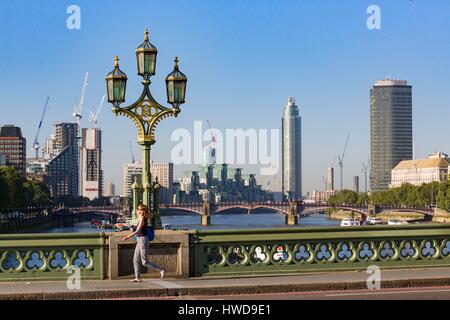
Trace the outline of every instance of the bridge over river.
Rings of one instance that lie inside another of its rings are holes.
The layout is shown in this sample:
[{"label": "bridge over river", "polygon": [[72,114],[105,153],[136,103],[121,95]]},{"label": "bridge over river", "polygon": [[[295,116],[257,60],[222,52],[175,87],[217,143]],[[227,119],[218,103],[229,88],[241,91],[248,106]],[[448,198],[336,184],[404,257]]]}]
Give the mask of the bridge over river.
[{"label": "bridge over river", "polygon": [[[297,219],[316,213],[322,212],[328,209],[338,209],[350,211],[361,214],[364,221],[367,216],[380,214],[385,212],[402,214],[407,213],[419,213],[424,215],[424,220],[431,220],[435,212],[435,206],[418,207],[396,206],[362,205],[347,204],[333,205],[306,203],[302,201],[292,201],[290,202],[228,202],[214,203],[204,202],[177,204],[160,204],[160,213],[176,210],[201,215],[203,225],[209,225],[211,215],[218,214],[224,214],[234,209],[241,209],[245,210],[250,214],[259,209],[268,209],[286,215],[286,224],[297,224]],[[20,210],[16,209],[8,212],[0,212],[0,233],[7,231],[14,232],[19,230],[32,228],[44,224],[52,224],[56,226],[73,226],[75,222],[96,219],[105,220],[115,223],[120,216],[130,216],[130,211],[128,206],[87,206],[71,208],[67,207],[45,208],[28,208],[24,210]]]},{"label": "bridge over river", "polygon": [[[232,209],[241,209],[246,210],[250,214],[258,209],[270,209],[281,214],[290,215],[298,215],[300,218],[307,215],[322,212],[328,209],[337,209],[355,212],[362,215],[364,220],[365,216],[381,214],[386,212],[403,214],[406,213],[418,213],[432,217],[435,212],[435,206],[416,207],[383,205],[366,205],[344,204],[335,205],[306,203],[302,201],[292,201],[290,202],[222,202],[218,203],[200,202],[176,204],[160,204],[160,212],[166,212],[170,210],[176,210],[188,212],[201,215],[208,215],[224,213]],[[112,216],[114,219],[120,216],[129,215],[129,208],[126,206],[105,206],[101,207],[87,206],[89,207],[69,208],[64,208],[58,209],[74,214],[89,214],[104,215],[105,217]]]},{"label": "bridge over river", "polygon": [[168,209],[175,210],[181,210],[203,215],[210,215],[220,213],[224,213],[228,210],[233,209],[242,209],[247,210],[249,214],[258,209],[264,208],[273,210],[281,214],[303,216],[324,211],[328,209],[338,209],[352,211],[361,214],[363,218],[369,215],[374,215],[387,212],[394,213],[420,213],[426,216],[433,216],[435,211],[435,206],[416,207],[400,206],[378,205],[360,205],[348,204],[330,205],[324,204],[306,203],[302,201],[293,201],[289,202],[232,202],[210,203],[206,202],[200,203],[190,203],[180,204],[160,205],[160,210]]}]

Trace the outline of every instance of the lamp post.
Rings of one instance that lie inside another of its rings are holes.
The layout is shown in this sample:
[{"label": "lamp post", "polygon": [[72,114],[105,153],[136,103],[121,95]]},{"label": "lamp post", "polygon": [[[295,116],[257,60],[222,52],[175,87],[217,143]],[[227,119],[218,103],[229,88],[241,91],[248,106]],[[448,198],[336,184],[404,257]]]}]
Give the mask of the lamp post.
[{"label": "lamp post", "polygon": [[156,66],[157,50],[149,41],[148,30],[145,30],[144,41],[135,51],[137,62],[138,75],[143,77],[142,83],[144,87],[141,95],[135,103],[125,107],[120,107],[121,103],[125,102],[125,98],[127,78],[126,74],[119,69],[119,59],[116,55],[115,60],[114,70],[107,74],[106,79],[108,101],[113,105],[112,110],[115,115],[123,115],[131,119],[138,129],[138,142],[142,148],[143,169],[142,173],[141,186],[136,180],[133,186],[133,219],[135,219],[138,194],[142,193],[143,202],[149,209],[153,211],[153,218],[150,223],[157,229],[162,228],[159,212],[159,202],[158,198],[159,186],[157,176],[152,186],[150,167],[150,150],[152,145],[156,142],[155,137],[155,128],[162,119],[172,116],[177,117],[180,112],[180,105],[185,102],[186,85],[187,79],[185,75],[180,71],[178,65],[179,61],[176,56],[175,61],[174,69],[166,78],[167,102],[172,105],[172,108],[168,108],[161,105],[154,99],[150,92],[150,77],[154,75]]}]

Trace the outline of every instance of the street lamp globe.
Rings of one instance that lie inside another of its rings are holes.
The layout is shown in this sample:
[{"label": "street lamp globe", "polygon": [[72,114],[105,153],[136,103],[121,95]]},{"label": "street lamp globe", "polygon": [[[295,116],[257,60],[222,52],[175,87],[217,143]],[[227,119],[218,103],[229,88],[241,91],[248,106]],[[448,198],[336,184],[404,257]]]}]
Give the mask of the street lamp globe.
[{"label": "street lamp globe", "polygon": [[186,86],[187,78],[179,69],[178,63],[179,61],[177,56],[174,61],[175,61],[174,70],[166,78],[167,98],[167,102],[171,104],[177,110],[179,109],[179,105],[183,104],[185,101]]},{"label": "street lamp globe", "polygon": [[120,103],[125,102],[125,97],[127,77],[125,73],[120,70],[119,65],[119,58],[117,55],[114,60],[115,60],[115,65],[114,70],[107,74],[106,79],[107,89],[108,101],[114,105],[116,108]]},{"label": "street lamp globe", "polygon": [[136,50],[136,54],[138,70],[138,75],[143,76],[146,80],[155,74],[156,63],[157,53],[157,48],[150,43],[148,36],[149,32],[146,28],[144,37],[144,41]]}]

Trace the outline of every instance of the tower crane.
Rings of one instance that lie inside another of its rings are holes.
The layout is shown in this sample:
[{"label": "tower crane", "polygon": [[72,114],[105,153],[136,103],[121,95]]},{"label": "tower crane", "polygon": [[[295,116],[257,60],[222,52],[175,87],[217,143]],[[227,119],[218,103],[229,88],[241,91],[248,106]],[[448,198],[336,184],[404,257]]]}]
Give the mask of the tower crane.
[{"label": "tower crane", "polygon": [[350,133],[348,133],[347,138],[345,144],[344,150],[343,151],[342,156],[338,156],[338,164],[340,168],[340,190],[343,190],[343,163],[346,150],[348,142],[350,135]]},{"label": "tower crane", "polygon": [[34,149],[36,153],[36,161],[38,158],[39,148],[39,144],[38,140],[42,124],[44,117],[48,108],[48,104],[50,99],[51,98],[47,96],[43,111],[38,127],[35,137],[32,147],[32,149]]},{"label": "tower crane", "polygon": [[207,120],[208,126],[210,130],[211,138],[211,144],[216,143],[217,141],[213,133],[210,122],[211,121]]},{"label": "tower crane", "polygon": [[133,152],[132,143],[133,142],[129,141],[129,145],[131,158],[131,162],[134,163],[135,163],[135,157]]},{"label": "tower crane", "polygon": [[211,141],[208,147],[210,147],[210,153],[209,155],[210,159],[214,159],[214,163],[215,163],[216,151],[214,147],[214,146],[217,141],[215,136],[214,136],[212,128],[209,120],[207,120],[207,123],[210,131],[211,137]]},{"label": "tower crane", "polygon": [[327,191],[328,189],[328,183],[326,178],[324,177],[326,176],[322,176],[322,182],[324,183],[325,189],[323,190]]},{"label": "tower crane", "polygon": [[88,120],[92,124],[93,128],[97,128],[98,121],[98,117],[101,110],[103,106],[105,98],[105,95],[103,95],[102,99],[99,106],[98,107],[97,111],[95,114],[91,111],[93,110],[89,110],[90,114],[90,116]]},{"label": "tower crane", "polygon": [[334,167],[337,157],[338,156],[335,156],[333,161],[331,163],[329,167],[332,168]]},{"label": "tower crane", "polygon": [[82,88],[80,99],[78,105],[75,105],[73,115],[75,119],[75,121],[78,125],[79,127],[82,116],[81,114],[84,106],[84,101],[85,97],[86,89],[88,85],[88,72],[86,72],[85,75]]}]

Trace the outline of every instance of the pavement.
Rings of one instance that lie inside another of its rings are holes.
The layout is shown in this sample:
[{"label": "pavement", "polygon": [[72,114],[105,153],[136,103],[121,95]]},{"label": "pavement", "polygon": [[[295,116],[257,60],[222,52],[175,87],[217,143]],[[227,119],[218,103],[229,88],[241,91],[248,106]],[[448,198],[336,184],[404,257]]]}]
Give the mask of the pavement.
[{"label": "pavement", "polygon": [[[234,277],[219,277],[179,279],[145,279],[140,283],[132,283],[129,279],[119,280],[81,280],[79,289],[68,289],[65,281],[8,282],[0,282],[0,300],[23,299],[40,300],[53,299],[100,299],[190,297],[231,297],[239,295],[271,295],[274,299],[276,294],[295,294],[318,292],[320,297],[326,293],[337,292],[342,294],[363,291],[367,291],[367,280],[371,275],[364,272],[349,271],[351,272],[329,272],[297,274],[277,276],[278,275]],[[389,288],[442,288],[441,292],[450,293],[450,268],[431,268],[427,269],[409,269],[381,270],[381,290],[389,290]]]}]

